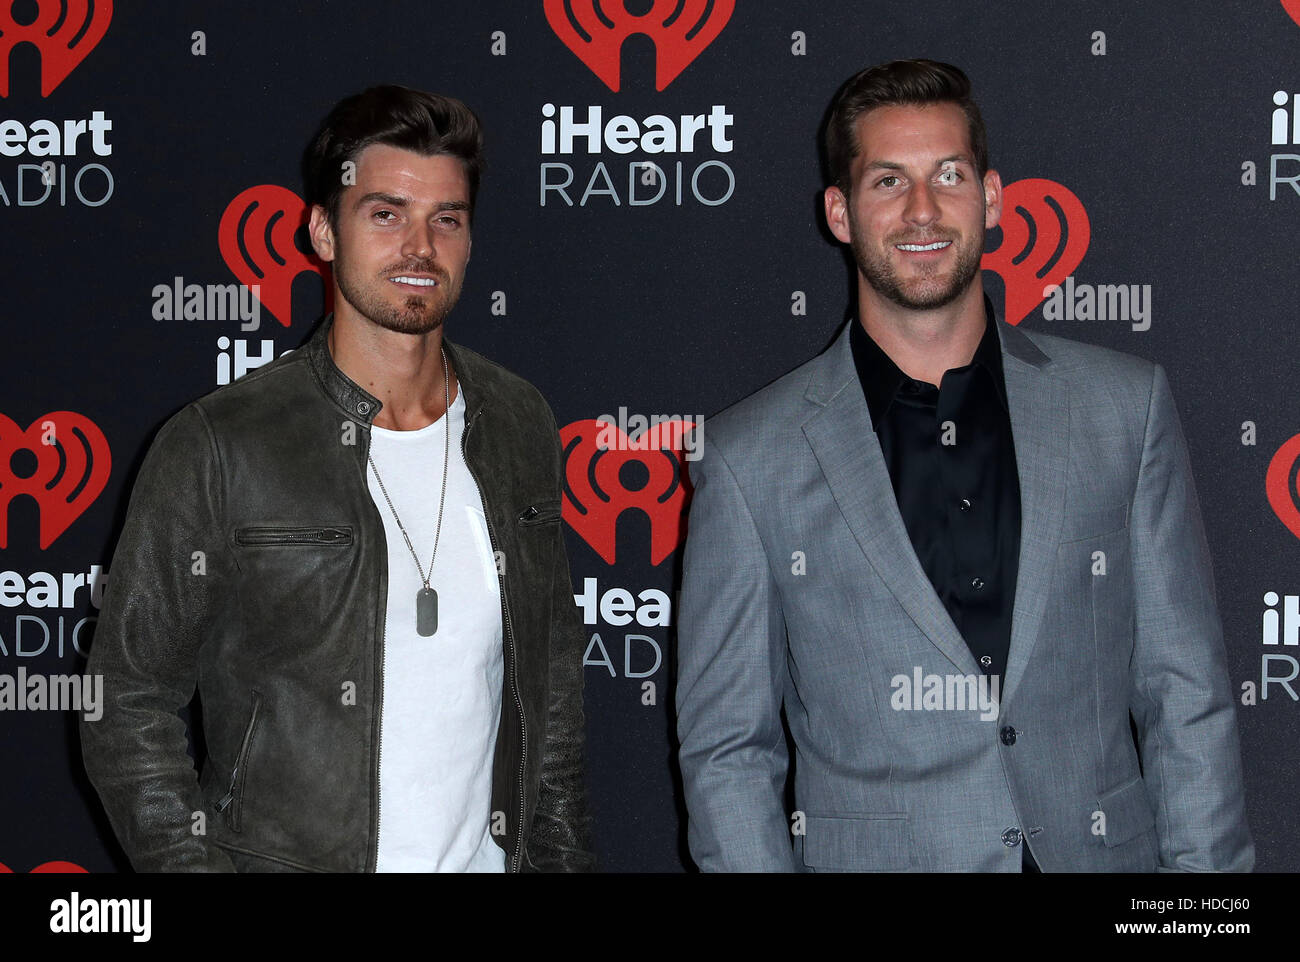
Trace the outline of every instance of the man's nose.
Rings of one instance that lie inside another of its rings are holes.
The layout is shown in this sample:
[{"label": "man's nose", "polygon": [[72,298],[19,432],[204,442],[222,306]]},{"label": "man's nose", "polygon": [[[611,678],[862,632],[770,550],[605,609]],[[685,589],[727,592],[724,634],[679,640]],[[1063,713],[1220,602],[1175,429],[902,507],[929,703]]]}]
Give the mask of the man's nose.
[{"label": "man's nose", "polygon": [[435,236],[433,226],[425,222],[413,222],[404,239],[403,253],[408,255],[427,259],[433,257],[436,252]]},{"label": "man's nose", "polygon": [[919,182],[909,191],[904,216],[910,222],[921,224],[927,224],[939,218],[940,212],[930,184],[925,182]]}]

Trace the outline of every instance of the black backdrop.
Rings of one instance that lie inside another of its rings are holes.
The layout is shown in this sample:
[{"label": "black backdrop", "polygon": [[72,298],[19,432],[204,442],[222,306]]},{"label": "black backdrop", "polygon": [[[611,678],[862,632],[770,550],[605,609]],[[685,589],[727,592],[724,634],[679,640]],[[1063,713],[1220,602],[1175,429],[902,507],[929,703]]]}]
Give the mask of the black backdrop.
[{"label": "black backdrop", "polygon": [[[1300,646],[1286,646],[1288,595],[1300,595],[1300,521],[1294,480],[1300,403],[1293,391],[1300,189],[1286,179],[1300,174],[1300,4],[1290,0],[1111,0],[875,3],[870,0],[688,0],[674,30],[628,38],[620,59],[584,48],[540,0],[154,3],[0,0],[0,218],[3,224],[0,394],[0,674],[79,672],[98,601],[74,578],[108,566],[135,470],[158,425],[244,357],[266,358],[299,345],[323,307],[323,283],[291,250],[301,151],[319,119],[338,98],[377,82],[398,82],[460,96],[482,117],[490,158],[476,213],[474,261],[448,333],[535,382],[565,424],[626,412],[706,417],[821,350],[845,318],[851,274],[820,223],[818,129],[832,92],[857,68],[896,57],[926,56],[961,64],[972,77],[989,126],[992,160],[1022,211],[991,237],[986,284],[999,306],[1025,305],[1022,324],[1148,357],[1167,367],[1187,432],[1214,558],[1233,684],[1238,689],[1250,818],[1262,870],[1300,869],[1296,808],[1300,682],[1277,682],[1300,670]],[[606,870],[678,870],[685,860],[671,734],[671,626],[650,609],[623,625],[619,599],[660,590],[675,600],[679,553],[652,552],[652,528],[675,546],[680,498],[651,513],[628,509],[602,530],[565,506],[575,591],[591,595],[587,684],[589,777],[599,859]],[[0,712],[0,862],[17,872],[62,859],[96,872],[127,868],[82,771],[71,712]],[[652,115],[726,117],[671,153],[650,145],[544,154],[545,105],[653,126]],[[260,284],[259,329],[225,315],[175,316],[170,289],[243,282]],[[89,461],[68,450],[68,480],[29,497],[42,423],[79,427]],[[600,0],[612,24],[650,10],[650,0]],[[73,146],[36,121],[89,122]],[[1268,645],[1265,594],[1282,617],[1281,644]],[[39,13],[53,38],[19,45]],[[668,178],[659,203],[642,203],[661,189],[643,163],[655,162]],[[560,16],[579,15],[583,0],[558,0]],[[1085,300],[1099,289],[1108,310],[1088,312]],[[1043,286],[1058,281],[1066,290],[1039,304]],[[270,247],[258,220],[274,213]]]}]

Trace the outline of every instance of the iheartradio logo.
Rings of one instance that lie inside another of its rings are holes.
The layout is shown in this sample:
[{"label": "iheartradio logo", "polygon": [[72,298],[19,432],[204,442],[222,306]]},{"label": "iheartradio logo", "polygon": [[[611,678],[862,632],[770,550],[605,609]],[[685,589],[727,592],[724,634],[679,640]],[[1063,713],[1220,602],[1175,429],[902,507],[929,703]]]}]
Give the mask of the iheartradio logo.
[{"label": "iheartradio logo", "polygon": [[32,22],[24,24],[18,22],[13,13],[14,3],[9,0],[0,0],[0,97],[9,97],[9,73],[13,50],[19,43],[30,43],[39,50],[41,69],[41,97],[46,98],[63,82],[98,44],[106,33],[113,14],[113,0],[35,0],[37,14]]},{"label": "iheartradio logo", "polygon": [[687,435],[698,427],[694,422],[675,418],[661,421],[630,438],[621,426],[594,419],[573,422],[561,429],[560,436],[565,455],[565,486],[561,517],[608,565],[616,564],[618,519],[628,510],[639,510],[649,519],[651,532],[650,561],[657,566],[680,546],[685,536],[684,514],[690,491],[689,481],[682,469]]},{"label": "iheartradio logo", "polygon": [[639,34],[650,37],[656,49],[656,90],[663,91],[717,38],[730,19],[736,7],[736,0],[652,0],[651,8],[641,15],[629,12],[626,0],[542,0],[545,16],[555,34],[612,92],[620,91],[622,46],[630,35]]},{"label": "iheartradio logo", "polygon": [[105,487],[111,471],[111,452],[103,432],[87,417],[71,411],[56,411],[38,418],[24,431],[13,421],[0,413],[0,549],[8,548],[8,516],[13,499],[21,495],[28,495],[39,506],[39,545],[42,550],[49,548],[96,499]]},{"label": "iheartradio logo", "polygon": [[325,311],[331,310],[332,285],[328,283],[328,268],[313,255],[302,252],[295,243],[295,235],[306,226],[309,214],[306,204],[296,193],[279,185],[265,184],[246,189],[234,198],[224,211],[219,225],[218,238],[220,252],[229,269],[245,287],[259,289],[259,301],[286,328],[292,324],[292,284],[303,271],[313,272],[325,281]]},{"label": "iheartradio logo", "polygon": [[1005,317],[1008,324],[1017,325],[1045,299],[1047,289],[1060,286],[1082,262],[1090,243],[1090,222],[1084,206],[1075,194],[1061,184],[1045,179],[1028,179],[1005,185],[1003,193],[1002,242],[995,251],[984,254],[981,268],[999,273],[1005,285]]},{"label": "iheartradio logo", "polygon": [[1277,517],[1296,537],[1300,538],[1300,491],[1297,487],[1297,467],[1300,460],[1300,433],[1283,443],[1271,460],[1266,473],[1266,491],[1269,503]]}]

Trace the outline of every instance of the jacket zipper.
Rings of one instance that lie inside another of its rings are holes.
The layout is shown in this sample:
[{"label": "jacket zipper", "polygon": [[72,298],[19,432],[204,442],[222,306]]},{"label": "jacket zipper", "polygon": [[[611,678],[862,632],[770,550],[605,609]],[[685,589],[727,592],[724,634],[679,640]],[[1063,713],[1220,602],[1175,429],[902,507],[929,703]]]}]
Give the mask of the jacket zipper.
[{"label": "jacket zipper", "polygon": [[[260,707],[261,697],[257,692],[253,692],[253,709],[241,743],[240,750],[232,770],[228,791],[215,805],[216,812],[224,814],[234,800],[240,769],[245,766],[257,720]],[[232,814],[230,821],[232,829],[239,832],[240,828]]]},{"label": "jacket zipper", "polygon": [[236,531],[235,539],[238,544],[250,546],[285,544],[350,544],[352,540],[351,532],[345,529],[335,528],[303,528],[266,526]]},{"label": "jacket zipper", "polygon": [[510,654],[510,668],[511,686],[519,716],[521,732],[521,757],[519,771],[519,810],[515,851],[511,859],[512,872],[519,873],[521,860],[525,807],[525,780],[527,749],[527,732],[523,705],[518,691],[517,672],[517,653],[515,649],[504,576],[500,565],[496,564],[499,550],[490,513],[483,499],[482,489],[468,456],[467,445],[469,434],[479,415],[477,412],[474,417],[466,426],[462,435],[462,455],[468,470],[475,484],[479,497],[485,508],[484,515],[487,524],[493,559],[499,582],[506,640]]},{"label": "jacket zipper", "polygon": [[378,665],[379,694],[378,725],[376,736],[376,770],[375,781],[376,803],[376,820],[374,862],[370,868],[373,873],[377,867],[377,862],[382,796],[382,790],[380,780],[380,769],[382,762],[382,719],[384,703],[384,682],[383,663],[386,639],[386,573],[382,595],[384,599],[384,624],[381,628]]},{"label": "jacket zipper", "polygon": [[[379,515],[372,498],[368,499],[374,512],[380,539],[384,542],[384,549],[379,552],[380,572],[378,595],[382,614],[380,637],[376,660],[376,675],[378,682],[378,708],[375,732],[375,765],[373,782],[375,794],[375,821],[373,847],[365,870],[372,873],[377,870],[378,846],[381,827],[381,794],[380,771],[382,760],[382,721],[384,705],[384,660],[386,640],[387,600],[387,552],[383,521]],[[369,431],[363,444],[362,481],[369,495],[368,479],[365,466],[369,443]]]},{"label": "jacket zipper", "polygon": [[526,526],[537,525],[557,521],[561,516],[559,510],[542,512],[537,506],[533,505],[521,512],[517,519],[520,524]]}]

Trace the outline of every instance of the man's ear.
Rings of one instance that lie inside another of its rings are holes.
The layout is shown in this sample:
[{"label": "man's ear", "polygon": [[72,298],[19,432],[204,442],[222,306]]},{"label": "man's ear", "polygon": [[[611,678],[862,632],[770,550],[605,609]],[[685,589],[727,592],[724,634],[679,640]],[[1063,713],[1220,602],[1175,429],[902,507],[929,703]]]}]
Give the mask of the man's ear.
[{"label": "man's ear", "polygon": [[986,230],[996,227],[1000,221],[1003,203],[1003,191],[1000,176],[995,170],[988,170],[984,176],[983,182],[985,198],[986,218]]},{"label": "man's ear", "polygon": [[327,213],[322,205],[317,204],[312,207],[309,219],[308,229],[313,249],[317,255],[322,261],[329,262],[333,261],[335,256],[335,238]]},{"label": "man's ear", "polygon": [[824,193],[824,204],[826,220],[831,233],[841,242],[846,244],[851,242],[851,236],[849,224],[848,199],[838,186],[827,187]]}]

